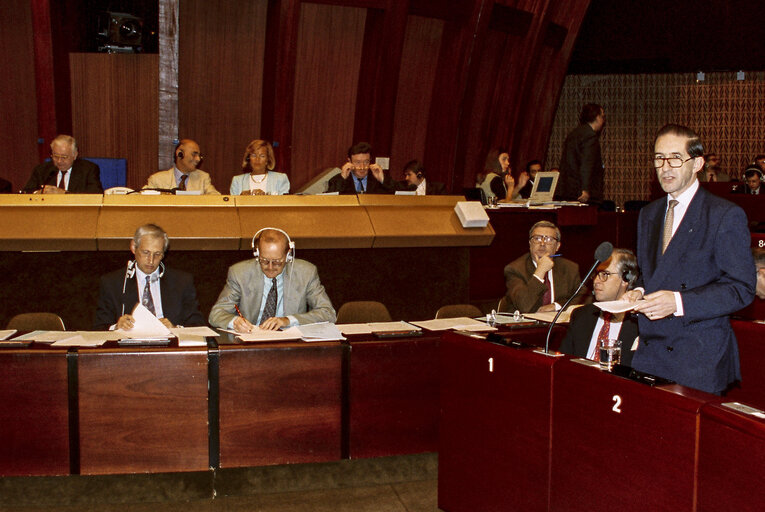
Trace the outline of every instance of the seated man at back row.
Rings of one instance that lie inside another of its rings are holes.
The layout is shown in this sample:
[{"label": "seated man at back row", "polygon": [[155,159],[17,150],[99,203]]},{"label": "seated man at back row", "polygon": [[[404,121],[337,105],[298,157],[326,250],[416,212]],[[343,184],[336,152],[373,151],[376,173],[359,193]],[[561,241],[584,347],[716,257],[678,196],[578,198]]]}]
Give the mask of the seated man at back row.
[{"label": "seated man at back row", "polygon": [[[507,289],[505,310],[512,312],[517,310],[522,313],[555,311],[574,294],[581,281],[578,264],[561,257],[557,253],[561,246],[561,233],[556,225],[548,221],[539,221],[533,225],[529,233],[529,253],[522,256],[506,266],[504,270]],[[573,300],[571,304],[580,304],[584,302],[586,290],[585,286]]]},{"label": "seated man at back row", "polygon": [[393,194],[397,187],[391,177],[386,175],[381,166],[376,163],[372,163],[372,146],[366,142],[360,142],[348,148],[348,161],[341,166],[340,173],[329,179],[327,192],[337,192],[341,194]]},{"label": "seated man at back row", "polygon": [[255,326],[268,330],[275,330],[282,327],[319,322],[335,322],[336,313],[319,279],[316,267],[307,261],[294,258],[294,244],[285,232],[276,228],[264,228],[254,235],[252,245],[255,258],[234,264],[229,269],[226,283],[210,313],[208,321],[212,326],[244,333],[251,332]]},{"label": "seated man at back row", "polygon": [[[574,311],[565,337],[560,347],[561,352],[597,361],[599,360],[598,342],[604,339],[621,339],[621,364],[630,367],[633,353],[637,345],[638,329],[636,317],[627,313],[614,314],[602,311],[592,304],[587,304]],[[639,276],[636,255],[627,249],[614,249],[611,257],[598,266],[593,282],[595,300],[599,302],[611,301],[621,299],[625,292],[632,289]]]},{"label": "seated man at back row", "polygon": [[199,146],[194,140],[184,139],[179,142],[174,151],[174,168],[157,172],[150,176],[144,189],[159,189],[170,190],[175,189],[183,191],[194,191],[199,190],[202,194],[221,195],[212,184],[210,176],[207,172],[198,169],[203,159]]}]

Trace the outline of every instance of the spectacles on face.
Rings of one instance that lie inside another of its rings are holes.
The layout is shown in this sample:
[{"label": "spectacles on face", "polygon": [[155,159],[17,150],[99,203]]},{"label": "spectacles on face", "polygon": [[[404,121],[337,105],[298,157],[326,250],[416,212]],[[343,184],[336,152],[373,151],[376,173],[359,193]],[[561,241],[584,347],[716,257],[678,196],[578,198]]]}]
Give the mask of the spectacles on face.
[{"label": "spectacles on face", "polygon": [[606,281],[613,275],[618,275],[618,272],[612,272],[605,270],[601,270],[596,273],[596,278],[602,281]]},{"label": "spectacles on face", "polygon": [[544,235],[534,235],[529,238],[529,241],[539,244],[551,244],[558,241],[557,237],[553,237]]},{"label": "spectacles on face", "polygon": [[271,266],[275,268],[281,268],[285,263],[285,259],[271,259],[260,257],[259,256],[258,260],[262,267],[266,267]]},{"label": "spectacles on face", "polygon": [[72,155],[65,155],[53,153],[51,153],[51,159],[54,160],[66,160],[70,159],[74,156]]},{"label": "spectacles on face", "polygon": [[680,157],[663,157],[655,156],[653,159],[654,165],[656,169],[663,167],[665,161],[671,168],[679,168],[683,166],[687,162],[694,159],[696,157],[690,157],[684,160]]}]

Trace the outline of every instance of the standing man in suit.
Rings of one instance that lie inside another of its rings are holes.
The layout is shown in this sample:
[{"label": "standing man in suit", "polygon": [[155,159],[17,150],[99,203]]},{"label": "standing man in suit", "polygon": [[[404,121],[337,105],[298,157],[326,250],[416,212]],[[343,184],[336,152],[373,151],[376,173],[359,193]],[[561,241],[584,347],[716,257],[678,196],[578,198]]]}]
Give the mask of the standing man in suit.
[{"label": "standing man in suit", "polygon": [[[520,257],[505,267],[504,272],[507,287],[506,300],[507,304],[506,309],[511,312],[517,310],[521,313],[555,311],[575,293],[581,281],[578,264],[558,256],[557,253],[561,246],[561,233],[556,225],[548,221],[539,221],[533,225],[529,233],[529,253]],[[585,299],[586,288],[583,287],[579,295],[571,303],[580,305]]]},{"label": "standing man in suit", "polygon": [[395,192],[396,185],[392,178],[386,175],[383,169],[377,164],[372,162],[372,146],[366,142],[360,142],[348,148],[348,161],[341,166],[340,173],[329,180],[327,192],[338,192],[342,194],[391,194]]},{"label": "standing man in suit", "polygon": [[[621,365],[631,366],[633,349],[638,337],[638,325],[635,317],[626,313],[612,314],[601,310],[592,304],[586,304],[572,313],[570,325],[560,348],[561,352],[593,360],[599,360],[598,341],[602,339],[618,339],[622,341],[621,354]],[[639,271],[635,255],[627,249],[614,249],[611,258],[598,266],[593,282],[595,300],[599,302],[618,300],[629,290],[633,288],[639,276]]]},{"label": "standing man in suit", "polygon": [[584,203],[595,201],[599,203],[603,198],[604,170],[601,153],[599,138],[605,124],[605,116],[603,107],[597,104],[585,104],[579,116],[579,126],[569,133],[565,140],[560,165],[561,197],[566,200],[577,200]]},{"label": "standing man in suit", "polygon": [[275,330],[282,327],[319,322],[335,322],[336,313],[319,279],[316,267],[309,262],[294,258],[294,244],[285,231],[275,228],[264,228],[257,232],[253,238],[252,247],[255,258],[237,263],[230,267],[225,285],[209,315],[209,322],[213,327],[233,329],[239,332],[250,332],[257,325],[262,329]]},{"label": "standing man in suit", "polygon": [[133,326],[134,320],[131,314],[134,308],[139,301],[161,320],[169,329],[177,325],[190,326],[198,326],[205,325],[204,318],[200,312],[192,276],[184,272],[166,267],[161,263],[169,244],[168,235],[159,226],[148,224],[137,228],[129,247],[135,258],[129,262],[126,269],[122,268],[106,275],[101,278],[98,304],[94,322],[94,330],[116,329],[130,330]]},{"label": "standing man in suit", "polygon": [[184,139],[179,142],[174,151],[174,168],[158,172],[151,175],[144,189],[173,189],[194,191],[198,190],[205,194],[220,195],[213,185],[209,174],[197,168],[201,163],[203,159],[199,146],[194,140]]},{"label": "standing man in suit", "polygon": [[634,310],[639,313],[640,342],[633,359],[633,368],[675,381],[679,384],[714,393],[721,393],[734,381],[740,379],[739,357],[737,344],[728,316],[751,303],[755,293],[755,275],[746,216],[741,208],[700,188],[697,175],[704,167],[702,143],[696,133],[684,126],[668,124],[658,132],[654,145],[654,163],[660,184],[667,196],[653,202],[641,210],[638,222],[637,258],[642,272],[639,289],[628,292],[628,298],[638,301]]},{"label": "standing man in suit", "polygon": [[412,160],[404,166],[404,180],[403,184],[404,190],[414,191],[416,195],[445,195],[445,187],[443,183],[430,181],[426,179],[425,171],[423,165],[417,160]]},{"label": "standing man in suit", "polygon": [[100,194],[104,192],[100,179],[100,168],[90,161],[78,159],[78,149],[76,140],[70,135],[58,135],[51,143],[51,161],[43,163],[35,167],[29,180],[22,190],[27,193],[93,193]]}]

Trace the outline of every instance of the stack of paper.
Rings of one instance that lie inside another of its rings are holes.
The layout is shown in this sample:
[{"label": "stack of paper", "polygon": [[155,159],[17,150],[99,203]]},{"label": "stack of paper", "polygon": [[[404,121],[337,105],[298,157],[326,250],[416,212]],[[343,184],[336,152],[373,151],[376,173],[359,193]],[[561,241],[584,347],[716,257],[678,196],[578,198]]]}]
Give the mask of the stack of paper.
[{"label": "stack of paper", "polygon": [[496,331],[497,329],[483,322],[467,317],[460,317],[456,318],[437,319],[424,321],[411,322],[414,324],[431,331],[439,331],[452,329],[466,331]]},{"label": "stack of paper", "polygon": [[414,332],[421,331],[421,328],[404,321],[398,321],[394,322],[377,322],[367,323],[345,324],[341,324],[337,326],[343,335],[365,334],[380,333],[384,332],[388,333],[393,332]]}]

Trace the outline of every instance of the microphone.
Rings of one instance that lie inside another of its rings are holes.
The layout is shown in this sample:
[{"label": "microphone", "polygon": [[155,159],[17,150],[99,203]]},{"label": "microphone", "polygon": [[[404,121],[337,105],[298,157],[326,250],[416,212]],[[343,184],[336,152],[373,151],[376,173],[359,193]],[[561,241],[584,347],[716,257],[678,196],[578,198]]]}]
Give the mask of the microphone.
[{"label": "microphone", "polygon": [[596,248],[594,255],[595,261],[590,269],[580,283],[577,289],[558,311],[550,325],[547,333],[544,354],[549,354],[549,343],[552,330],[559,317],[572,301],[582,288],[584,284],[589,278],[599,264],[609,259],[613,251],[613,246],[609,241],[604,241]]},{"label": "microphone", "polygon": [[136,262],[135,260],[130,260],[127,264],[125,276],[123,280],[122,299],[122,315],[124,315],[125,310],[125,306],[124,299],[126,287],[126,283],[128,279],[132,279],[135,274],[135,270]]}]

